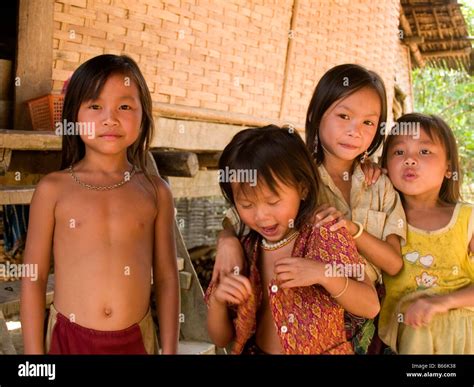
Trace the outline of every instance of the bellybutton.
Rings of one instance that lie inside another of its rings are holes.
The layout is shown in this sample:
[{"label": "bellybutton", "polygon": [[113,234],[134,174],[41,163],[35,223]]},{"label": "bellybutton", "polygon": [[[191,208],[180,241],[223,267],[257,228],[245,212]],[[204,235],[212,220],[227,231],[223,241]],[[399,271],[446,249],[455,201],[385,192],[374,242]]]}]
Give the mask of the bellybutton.
[{"label": "bellybutton", "polygon": [[276,285],[272,285],[271,287],[271,291],[272,293],[276,293],[278,290],[278,286]]},{"label": "bellybutton", "polygon": [[280,329],[283,334],[287,333],[288,329],[287,326],[283,325]]},{"label": "bellybutton", "polygon": [[106,308],[105,307],[104,312],[107,317],[110,317],[112,313],[112,310],[110,308]]}]

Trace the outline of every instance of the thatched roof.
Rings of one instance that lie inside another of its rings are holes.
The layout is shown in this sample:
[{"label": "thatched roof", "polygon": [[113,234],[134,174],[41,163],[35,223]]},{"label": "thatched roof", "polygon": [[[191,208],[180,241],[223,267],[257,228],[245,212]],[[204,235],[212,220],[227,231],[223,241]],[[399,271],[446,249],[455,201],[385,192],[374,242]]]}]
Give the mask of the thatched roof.
[{"label": "thatched roof", "polygon": [[473,38],[469,37],[466,22],[461,12],[461,5],[455,0],[401,0],[401,9],[400,26],[403,34],[402,39],[410,48],[415,67],[423,67],[427,65],[446,68],[463,69],[472,74],[474,58],[471,42]]}]

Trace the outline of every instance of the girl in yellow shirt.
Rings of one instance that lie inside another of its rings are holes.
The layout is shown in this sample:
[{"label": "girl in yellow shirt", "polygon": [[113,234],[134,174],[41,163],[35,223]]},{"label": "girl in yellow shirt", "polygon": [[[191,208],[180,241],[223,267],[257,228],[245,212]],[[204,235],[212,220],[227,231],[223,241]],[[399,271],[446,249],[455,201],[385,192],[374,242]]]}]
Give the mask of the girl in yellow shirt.
[{"label": "girl in yellow shirt", "polygon": [[408,224],[407,242],[402,244],[403,268],[395,277],[384,274],[386,293],[379,319],[379,335],[384,342],[399,354],[474,354],[474,260],[471,255],[474,250],[474,216],[473,205],[460,203],[460,172],[455,137],[446,123],[439,117],[413,113],[402,116],[388,137],[384,150],[383,161],[393,185],[401,194]]}]

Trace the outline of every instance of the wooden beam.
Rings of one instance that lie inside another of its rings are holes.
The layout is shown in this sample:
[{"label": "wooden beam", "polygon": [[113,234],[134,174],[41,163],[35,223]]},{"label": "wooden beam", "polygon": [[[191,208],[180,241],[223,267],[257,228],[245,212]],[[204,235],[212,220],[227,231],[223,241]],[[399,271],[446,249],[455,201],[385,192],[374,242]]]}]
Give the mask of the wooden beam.
[{"label": "wooden beam", "polygon": [[[155,117],[156,130],[151,142],[151,148],[171,148],[192,151],[221,151],[228,143],[237,132],[241,131],[245,127],[234,125],[164,118],[162,117]],[[0,129],[0,148],[16,150],[61,150],[62,142],[62,137],[57,135],[51,131],[42,131],[10,130]]]},{"label": "wooden beam", "polygon": [[0,176],[2,176],[6,173],[11,162],[12,153],[11,149],[1,148],[0,149]]},{"label": "wooden beam", "polygon": [[218,182],[218,175],[217,171],[199,171],[193,179],[174,177],[169,177],[169,182],[174,198],[185,197],[195,197],[216,196],[220,196],[221,193]]},{"label": "wooden beam", "polygon": [[[244,129],[243,126],[211,122],[207,122],[159,117],[155,117],[155,123],[156,129],[150,145],[153,148],[177,149],[198,152],[206,151],[211,152],[222,151],[236,133]],[[0,129],[0,148],[16,150],[61,150],[62,144],[62,137],[57,135],[52,131],[42,131],[10,130]],[[296,128],[304,138],[304,129]]]},{"label": "wooden beam", "polygon": [[22,174],[26,173],[31,174],[38,174],[43,175],[60,169],[61,163],[61,151],[47,151],[15,150],[12,152],[12,156],[8,171],[11,172],[19,172]]},{"label": "wooden beam", "polygon": [[[6,171],[11,172],[20,172],[22,175],[27,174],[34,174],[43,175],[60,169],[61,163],[61,151],[47,151],[13,150],[11,160]],[[191,152],[175,151],[153,150],[152,152],[161,174],[165,176],[192,177],[196,174],[199,168],[199,164],[197,155]]]},{"label": "wooden beam", "polygon": [[21,204],[30,204],[35,188],[34,186],[2,186],[0,189],[0,205]]},{"label": "wooden beam", "polygon": [[[423,68],[425,65],[424,59],[421,55],[418,45],[415,43],[408,43],[409,48],[413,58],[415,62],[418,67]],[[403,6],[400,11],[400,24],[403,30],[405,36],[408,37],[414,36],[410,26],[409,22],[404,13]],[[416,36],[420,36],[419,34]]]},{"label": "wooden beam", "polygon": [[214,152],[212,153],[198,153],[197,155],[199,162],[199,167],[200,169],[209,170],[217,169],[218,167],[218,162],[222,152]]},{"label": "wooden beam", "polygon": [[436,7],[434,7],[433,6],[432,11],[435,21],[439,35],[440,38],[443,39],[443,35],[442,30],[441,30],[439,21],[438,16],[436,12]]},{"label": "wooden beam", "polygon": [[247,115],[239,113],[226,112],[209,109],[185,106],[181,105],[161,103],[156,102],[153,104],[154,110],[160,117],[176,118],[190,120],[201,121],[252,127],[267,126],[265,125],[274,124],[280,126],[291,124],[298,130],[302,130],[305,128],[298,124],[271,118],[264,118]]},{"label": "wooden beam", "polygon": [[51,131],[38,131],[16,130],[8,130],[0,129],[0,148],[23,150],[61,150],[62,144],[62,138]]},{"label": "wooden beam", "polygon": [[161,175],[167,176],[188,177],[192,177],[196,175],[199,169],[199,164],[197,154],[190,152],[174,151],[152,150],[152,154],[155,160]]},{"label": "wooden beam", "polygon": [[421,32],[420,27],[418,22],[417,17],[415,10],[416,9],[412,9],[411,11],[413,19],[414,19],[415,26],[416,28],[416,32],[418,36],[421,36]]},{"label": "wooden beam", "polygon": [[469,41],[474,39],[474,38],[464,37],[466,38],[456,38],[452,37],[454,38],[436,39],[424,39],[424,44],[441,44],[460,43],[468,43]]},{"label": "wooden beam", "polygon": [[422,56],[426,59],[437,58],[447,57],[464,56],[469,55],[471,52],[471,48],[468,47],[468,48],[456,50],[449,50],[443,51],[445,50],[434,51],[422,52]]},{"label": "wooden beam", "polygon": [[244,129],[242,126],[206,122],[179,120],[181,119],[170,119],[161,117],[154,120],[157,128],[151,144],[152,148],[178,148],[183,150],[196,151],[202,150],[213,151],[221,151],[230,141],[235,134]]},{"label": "wooden beam", "polygon": [[413,44],[419,44],[424,43],[424,37],[420,36],[407,36],[402,39],[402,42],[408,45]]}]

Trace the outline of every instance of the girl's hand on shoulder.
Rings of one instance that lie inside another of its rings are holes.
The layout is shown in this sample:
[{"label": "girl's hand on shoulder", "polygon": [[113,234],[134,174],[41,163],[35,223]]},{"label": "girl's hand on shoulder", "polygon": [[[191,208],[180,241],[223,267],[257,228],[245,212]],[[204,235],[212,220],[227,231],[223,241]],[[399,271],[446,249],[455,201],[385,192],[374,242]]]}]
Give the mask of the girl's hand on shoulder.
[{"label": "girl's hand on shoulder", "polygon": [[338,210],[334,207],[332,207],[327,204],[323,204],[316,210],[315,219],[315,226],[320,227],[335,220],[337,222],[330,226],[330,231],[336,231],[344,227],[348,230],[351,235],[355,235],[358,230],[358,226],[351,221],[345,218],[341,211]]},{"label": "girl's hand on shoulder", "polygon": [[432,296],[430,297],[423,297],[418,299],[411,304],[410,304],[405,313],[404,318],[404,323],[415,328],[423,327],[429,325],[436,314],[445,313],[450,309],[443,300],[443,296]]},{"label": "girl's hand on shoulder", "polygon": [[377,164],[369,160],[360,165],[365,176],[365,181],[368,187],[369,186],[373,184],[376,183],[381,174],[387,174],[387,170],[384,168],[382,168]]},{"label": "girl's hand on shoulder", "polygon": [[288,257],[286,258],[282,258],[276,261],[274,267],[274,272],[276,276],[276,279],[282,288],[302,287],[309,286],[321,283],[324,271],[323,263],[304,258],[294,257]]},{"label": "girl's hand on shoulder", "polygon": [[334,231],[342,227],[346,227],[346,220],[343,213],[335,208],[327,204],[321,204],[316,210],[312,220],[316,227],[320,227],[325,224],[326,224],[335,220],[338,221],[331,227],[331,231]]},{"label": "girl's hand on shoulder", "polygon": [[248,278],[241,275],[228,274],[224,275],[221,275],[219,283],[213,295],[214,299],[221,304],[232,304],[239,305],[246,301],[249,297],[252,291],[252,287]]}]

